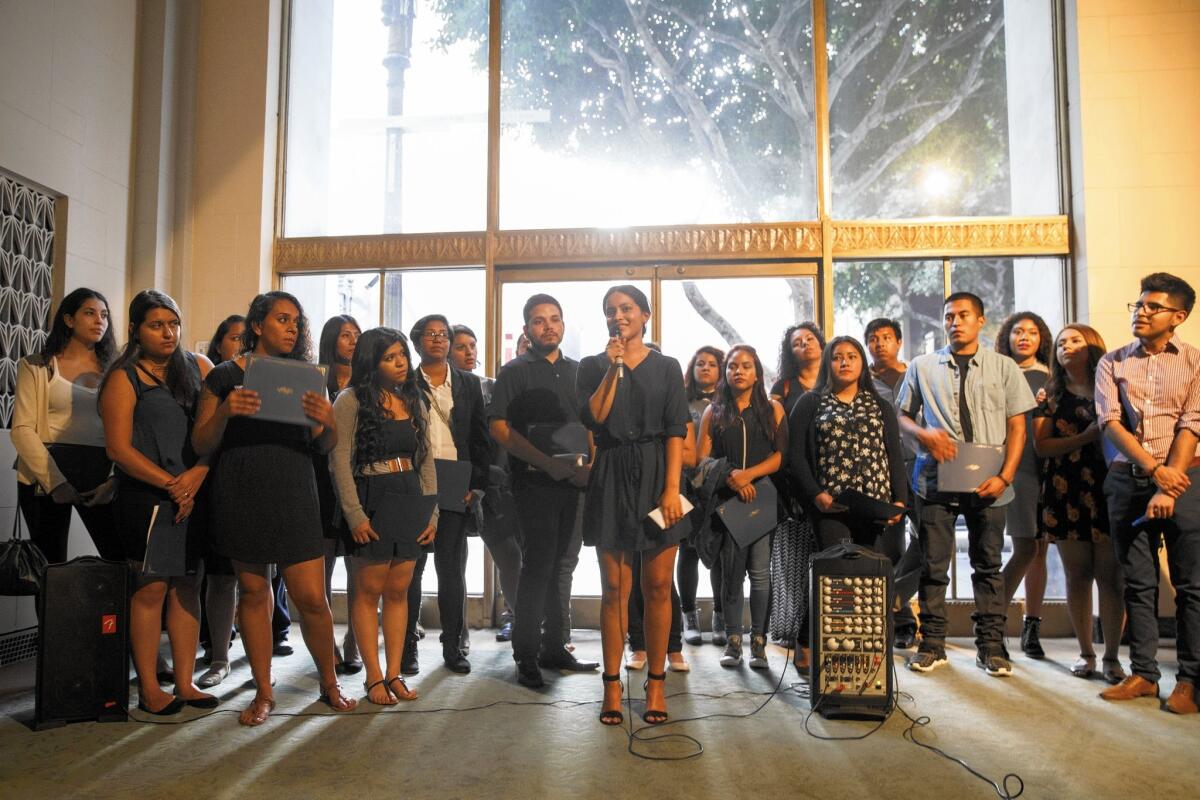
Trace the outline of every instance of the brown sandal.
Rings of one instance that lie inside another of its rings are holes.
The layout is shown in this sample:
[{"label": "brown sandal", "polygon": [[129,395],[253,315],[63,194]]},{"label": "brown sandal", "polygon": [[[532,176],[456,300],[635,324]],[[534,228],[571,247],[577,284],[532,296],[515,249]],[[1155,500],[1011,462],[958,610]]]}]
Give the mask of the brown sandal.
[{"label": "brown sandal", "polygon": [[[261,698],[256,696],[248,707],[242,711],[239,717],[239,723],[245,726],[254,727],[261,725],[268,719],[270,713],[274,711],[276,707],[276,703],[273,698]],[[260,707],[266,705],[266,713],[260,712]]]},{"label": "brown sandal", "polygon": [[[325,704],[334,711],[341,713],[353,711],[357,705],[357,701],[344,695],[340,684],[335,683],[327,690],[324,688],[318,698],[319,701]],[[332,697],[332,692],[336,690],[338,694],[338,701],[335,703]]]},{"label": "brown sandal", "polygon": [[[386,680],[387,689],[397,700],[410,701],[417,699],[418,694],[409,688],[404,680],[399,676],[395,676]],[[401,688],[399,692],[393,688],[393,684],[398,682]]]}]

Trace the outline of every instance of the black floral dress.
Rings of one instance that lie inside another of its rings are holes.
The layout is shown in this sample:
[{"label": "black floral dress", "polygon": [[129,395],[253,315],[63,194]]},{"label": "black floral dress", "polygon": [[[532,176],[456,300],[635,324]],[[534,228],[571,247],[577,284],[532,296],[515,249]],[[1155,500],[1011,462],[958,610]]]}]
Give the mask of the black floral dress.
[{"label": "black floral dress", "polygon": [[850,404],[843,402],[831,393],[823,397],[816,413],[818,480],[824,490],[834,497],[847,490],[857,490],[875,499],[891,503],[892,491],[887,459],[880,456],[887,453],[884,437],[884,422],[880,404],[871,393],[860,390]]},{"label": "black floral dress", "polygon": [[[1106,502],[1102,490],[1107,468],[1099,442],[1092,442],[1065,455],[1047,458],[1041,486],[1041,518],[1048,540],[1068,540],[1101,542],[1109,540],[1109,527]],[[1094,400],[1065,391],[1052,412],[1048,402],[1043,402],[1035,415],[1050,418],[1054,437],[1067,437],[1080,434],[1097,419]]]}]

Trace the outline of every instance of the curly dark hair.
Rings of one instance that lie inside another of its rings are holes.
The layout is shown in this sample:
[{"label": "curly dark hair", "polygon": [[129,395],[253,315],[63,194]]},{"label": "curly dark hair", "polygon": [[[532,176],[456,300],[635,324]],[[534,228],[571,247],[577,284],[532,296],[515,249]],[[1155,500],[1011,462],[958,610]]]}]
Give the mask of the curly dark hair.
[{"label": "curly dark hair", "polygon": [[404,356],[409,364],[405,382],[396,388],[396,393],[407,409],[416,433],[417,449],[414,460],[419,460],[429,446],[426,418],[427,401],[417,382],[417,369],[413,362],[407,338],[398,330],[386,327],[377,327],[364,332],[359,339],[351,362],[351,377],[347,388],[353,392],[358,404],[357,424],[355,431],[355,466],[359,467],[387,458],[383,427],[384,421],[393,418],[384,405],[386,391],[379,383],[379,364],[387,350],[397,343],[401,344]]},{"label": "curly dark hair", "polygon": [[[773,407],[764,387],[764,374],[762,364],[755,348],[747,344],[735,344],[728,352],[723,364],[728,365],[738,351],[744,351],[752,357],[756,371],[756,381],[751,389],[750,407],[763,430],[773,441],[776,433],[776,424]],[[734,425],[740,417],[734,394],[727,381],[723,366],[722,376],[713,395],[711,406],[710,436],[715,437],[720,432]]]},{"label": "curly dark hair", "polygon": [[725,352],[714,346],[705,345],[699,348],[690,359],[683,377],[686,398],[689,402],[700,398],[704,396],[694,381],[694,371],[697,359],[704,353],[713,356],[717,363],[718,377],[724,370]]},{"label": "curly dark hair", "polygon": [[213,364],[214,366],[222,362],[220,347],[222,341],[233,325],[245,322],[245,317],[239,314],[233,314],[224,319],[218,326],[208,346],[205,354]]},{"label": "curly dark hair", "polygon": [[[93,298],[102,303],[106,311],[110,311],[110,305],[104,295],[95,290],[87,288],[78,288],[65,296],[55,311],[51,321],[51,327],[40,353],[44,361],[48,362],[52,358],[62,353],[72,337],[72,330],[66,324],[64,317],[68,315],[74,316],[83,303]],[[94,352],[102,370],[107,368],[117,353],[117,345],[110,321],[100,341],[95,344]]]},{"label": "curly dark hair", "polygon": [[361,327],[353,316],[346,313],[329,318],[325,323],[320,334],[318,348],[318,363],[328,366],[326,374],[326,388],[330,398],[335,398],[338,392],[337,376],[334,366],[337,360],[337,345],[343,325],[350,324],[357,328],[361,337]]},{"label": "curly dark hair", "polygon": [[780,349],[778,367],[778,381],[785,382],[797,377],[800,372],[800,368],[793,355],[791,345],[791,339],[795,332],[802,329],[807,330],[815,336],[822,349],[825,347],[825,340],[822,332],[815,322],[805,321],[788,327],[783,334]]},{"label": "curly dark hair", "polygon": [[258,344],[259,334],[254,330],[254,326],[263,324],[277,302],[284,301],[292,303],[300,313],[297,325],[297,340],[291,352],[281,357],[305,361],[312,361],[312,345],[309,319],[305,314],[302,306],[295,296],[287,292],[277,290],[259,294],[253,299],[245,316],[245,329],[241,337],[242,353],[252,353]]},{"label": "curly dark hair", "polygon": [[1038,362],[1049,367],[1054,346],[1054,339],[1045,321],[1036,313],[1029,311],[1024,311],[1011,314],[1003,322],[1000,327],[995,340],[995,350],[1000,354],[1012,358],[1010,338],[1012,330],[1017,323],[1026,320],[1032,321],[1037,328],[1039,336],[1039,345],[1035,355]]},{"label": "curly dark hair", "polygon": [[[153,289],[145,289],[133,297],[128,310],[129,338],[122,352],[111,365],[102,380],[100,390],[102,394],[111,377],[128,365],[136,363],[143,353],[138,336],[138,331],[150,312],[157,309],[164,309],[172,313],[182,324],[182,315],[176,302],[166,294]],[[182,336],[169,360],[164,381],[165,387],[181,407],[191,416],[194,411],[196,401],[201,389],[198,370],[191,369],[193,358],[185,349]]]}]

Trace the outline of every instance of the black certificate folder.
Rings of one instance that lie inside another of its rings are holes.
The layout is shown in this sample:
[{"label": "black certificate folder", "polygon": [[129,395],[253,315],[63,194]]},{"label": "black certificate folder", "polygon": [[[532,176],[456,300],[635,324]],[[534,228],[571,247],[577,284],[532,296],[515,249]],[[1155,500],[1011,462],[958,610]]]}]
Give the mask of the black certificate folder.
[{"label": "black certificate folder", "polygon": [[529,426],[527,438],[538,449],[557,458],[566,458],[573,461],[583,459],[578,463],[586,463],[590,452],[590,441],[586,427],[580,423],[571,423],[537,423]]},{"label": "black certificate folder", "polygon": [[175,511],[174,504],[168,501],[155,506],[152,512],[147,533],[147,546],[142,571],[143,575],[161,577],[183,576],[187,574],[187,539],[188,519],[176,524],[174,520]]},{"label": "black certificate folder", "polygon": [[466,506],[464,499],[470,488],[472,466],[469,461],[435,459],[435,465],[438,490],[437,499],[439,507],[444,510],[460,512],[466,512]]},{"label": "black certificate folder", "polygon": [[408,542],[415,541],[429,523],[437,500],[437,495],[416,495],[393,492],[383,492],[374,504],[375,508],[370,518],[372,528],[380,537],[382,541]]},{"label": "black certificate folder", "polygon": [[778,523],[777,491],[770,478],[762,478],[755,482],[755,499],[749,502],[743,502],[738,496],[723,502],[717,509],[717,513],[737,545],[742,548],[748,547],[775,528]]},{"label": "black certificate folder", "polygon": [[261,407],[254,417],[258,419],[307,426],[314,424],[304,413],[301,399],[306,391],[312,391],[322,395],[326,389],[326,367],[297,360],[251,355],[246,356],[245,376],[243,388],[257,392],[261,402]]}]

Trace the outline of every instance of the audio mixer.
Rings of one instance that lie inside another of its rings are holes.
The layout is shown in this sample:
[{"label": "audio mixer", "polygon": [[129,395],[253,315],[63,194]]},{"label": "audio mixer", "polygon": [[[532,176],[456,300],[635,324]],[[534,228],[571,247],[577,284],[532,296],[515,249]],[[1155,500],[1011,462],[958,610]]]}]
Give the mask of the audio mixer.
[{"label": "audio mixer", "polygon": [[813,708],[826,717],[883,718],[890,707],[892,698],[891,561],[870,550],[845,542],[813,556],[811,617],[812,654],[811,693]]}]

